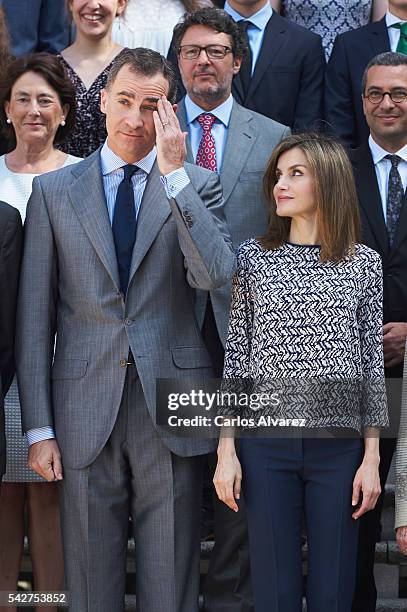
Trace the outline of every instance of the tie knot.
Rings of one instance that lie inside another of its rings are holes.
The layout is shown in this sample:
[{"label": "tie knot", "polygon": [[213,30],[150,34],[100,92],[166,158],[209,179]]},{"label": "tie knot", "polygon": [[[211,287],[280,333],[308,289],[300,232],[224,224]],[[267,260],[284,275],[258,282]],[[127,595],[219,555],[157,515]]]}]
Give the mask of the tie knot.
[{"label": "tie knot", "polygon": [[213,114],[209,113],[201,113],[197,118],[198,121],[201,126],[203,131],[205,132],[209,132],[212,128],[216,118]]},{"label": "tie knot", "polygon": [[398,155],[393,155],[389,154],[384,157],[387,159],[389,159],[392,165],[392,167],[397,168],[401,159]]},{"label": "tie knot", "polygon": [[124,180],[126,181],[130,181],[132,177],[139,168],[135,165],[131,164],[128,164],[122,167],[124,172]]},{"label": "tie knot", "polygon": [[392,24],[391,28],[392,27],[400,30],[402,35],[407,38],[407,22],[403,22],[405,23],[400,23]]},{"label": "tie knot", "polygon": [[247,34],[247,32],[249,28],[252,24],[252,22],[248,20],[241,20],[239,23],[240,26],[243,31]]}]

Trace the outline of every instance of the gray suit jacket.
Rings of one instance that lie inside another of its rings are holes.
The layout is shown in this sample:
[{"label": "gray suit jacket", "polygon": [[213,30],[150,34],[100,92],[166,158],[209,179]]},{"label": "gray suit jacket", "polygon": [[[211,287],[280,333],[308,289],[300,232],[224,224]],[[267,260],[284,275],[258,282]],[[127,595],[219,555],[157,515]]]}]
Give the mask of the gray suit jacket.
[{"label": "gray suit jacket", "polygon": [[[263,234],[266,230],[268,223],[268,210],[263,193],[263,177],[269,157],[277,144],[292,132],[289,128],[271,119],[245,108],[234,102],[231,115],[220,175],[225,203],[224,212],[235,250],[243,240]],[[227,283],[222,288],[211,291],[211,299],[219,335],[225,345],[230,305],[230,293],[231,283]],[[197,299],[196,310],[199,322],[202,326],[207,296],[199,292]],[[182,130],[188,132],[184,100],[179,103],[177,114]],[[193,152],[187,139],[187,160],[194,164]]]},{"label": "gray suit jacket", "polygon": [[[100,155],[99,150],[82,162],[34,179],[32,196],[29,200],[25,228],[25,247],[21,274],[17,342],[17,365],[24,431],[43,426],[54,426],[65,466],[79,468],[89,465],[105,445],[116,420],[124,385],[129,347],[132,351],[151,417],[155,423],[155,383],[157,378],[180,378],[193,375],[211,375],[211,366],[208,354],[202,341],[193,308],[196,288],[212,289],[225,283],[234,273],[235,260],[223,217],[223,201],[219,179],[210,172],[188,164],[184,165],[191,181],[174,200],[168,202],[156,163],[148,179],[138,219],[136,243],[133,252],[128,291],[125,303],[120,292],[117,262],[100,169]],[[167,435],[163,440],[170,450],[182,456],[206,453],[213,448],[213,441]],[[55,332],[56,336],[55,356],[53,360]]]}]

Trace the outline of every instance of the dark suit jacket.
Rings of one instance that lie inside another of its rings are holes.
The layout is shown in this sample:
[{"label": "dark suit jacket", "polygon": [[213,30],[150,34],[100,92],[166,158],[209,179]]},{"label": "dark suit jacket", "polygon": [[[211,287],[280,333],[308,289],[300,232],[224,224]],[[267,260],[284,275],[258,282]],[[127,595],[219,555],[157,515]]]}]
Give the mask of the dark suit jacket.
[{"label": "dark suit jacket", "polygon": [[391,322],[407,322],[407,201],[404,202],[400,216],[393,245],[389,247],[388,237],[374,165],[368,145],[364,144],[359,148],[350,152],[360,205],[362,228],[362,242],[378,252],[382,258],[384,286],[384,323]]},{"label": "dark suit jacket", "polygon": [[15,322],[18,282],[22,245],[22,227],[20,215],[18,211],[4,202],[0,202],[0,372],[1,376],[0,399],[0,479],[5,470],[5,444],[3,399],[11,384],[14,373],[14,346]]},{"label": "dark suit jacket", "polygon": [[369,129],[366,123],[362,107],[361,84],[363,73],[369,61],[376,55],[391,50],[385,18],[381,20],[342,34],[336,38],[326,71],[325,84],[325,118],[332,130],[350,147],[356,147],[367,141],[369,134]]},{"label": "dark suit jacket", "polygon": [[[274,12],[266,27],[263,42],[247,96],[243,95],[241,80],[239,74],[233,79],[232,93],[237,102],[243,106],[268,117],[297,131],[305,129],[315,129],[320,127],[319,121],[323,116],[323,95],[325,64],[325,58],[320,36],[282,17]],[[177,58],[171,45],[168,57],[177,69]],[[180,99],[185,93],[180,77],[179,79]]]}]

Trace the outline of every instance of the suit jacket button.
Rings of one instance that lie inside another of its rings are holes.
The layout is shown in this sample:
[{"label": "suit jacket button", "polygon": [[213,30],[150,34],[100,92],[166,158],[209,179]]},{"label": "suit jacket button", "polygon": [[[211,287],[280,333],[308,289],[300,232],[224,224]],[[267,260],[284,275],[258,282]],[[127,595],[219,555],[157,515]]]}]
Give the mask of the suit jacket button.
[{"label": "suit jacket button", "polygon": [[120,359],[119,363],[121,367],[126,367],[127,363],[127,360],[125,359]]},{"label": "suit jacket button", "polygon": [[132,325],[132,320],[130,318],[126,318],[125,321],[125,325],[128,326]]}]

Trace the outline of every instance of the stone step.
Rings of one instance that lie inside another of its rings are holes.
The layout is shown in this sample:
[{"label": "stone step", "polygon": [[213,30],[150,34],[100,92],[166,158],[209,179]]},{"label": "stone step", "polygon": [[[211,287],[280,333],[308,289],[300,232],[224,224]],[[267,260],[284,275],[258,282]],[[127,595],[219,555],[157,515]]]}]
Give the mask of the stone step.
[{"label": "stone step", "polygon": [[[407,612],[407,599],[379,599],[377,603],[376,612]],[[125,608],[126,612],[136,612],[136,595],[126,595],[126,604]],[[304,600],[303,607],[303,612],[306,612],[306,605]]]}]

